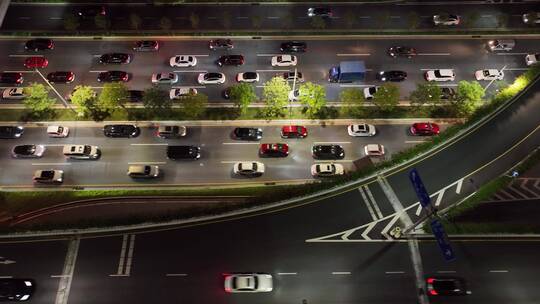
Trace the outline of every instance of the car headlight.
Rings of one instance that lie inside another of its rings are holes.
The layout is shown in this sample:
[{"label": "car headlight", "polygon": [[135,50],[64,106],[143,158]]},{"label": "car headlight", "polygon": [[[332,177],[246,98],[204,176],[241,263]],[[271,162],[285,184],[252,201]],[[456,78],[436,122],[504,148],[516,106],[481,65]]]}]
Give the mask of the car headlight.
[{"label": "car headlight", "polygon": [[382,71],[378,74],[383,75],[384,73],[384,71]]},{"label": "car headlight", "polygon": [[25,301],[29,299],[30,295],[23,295],[20,299],[20,301]]},{"label": "car headlight", "polygon": [[24,283],[25,285],[30,287],[31,285],[32,287],[32,282],[30,281],[24,281]]}]

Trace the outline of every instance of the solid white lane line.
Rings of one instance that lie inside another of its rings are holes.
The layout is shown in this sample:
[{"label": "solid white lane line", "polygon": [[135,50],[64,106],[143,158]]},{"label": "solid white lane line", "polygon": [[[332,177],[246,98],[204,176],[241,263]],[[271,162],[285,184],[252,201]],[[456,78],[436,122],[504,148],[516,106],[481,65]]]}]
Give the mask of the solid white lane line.
[{"label": "solid white lane line", "polygon": [[9,73],[35,73],[35,71],[29,70],[6,70],[2,72]]},{"label": "solid white lane line", "polygon": [[340,84],[339,87],[370,87],[375,85],[369,85],[353,84]]},{"label": "solid white lane line", "polygon": [[501,56],[506,56],[521,55],[526,55],[529,53],[496,53],[496,55]]},{"label": "solid white lane line", "polygon": [[383,215],[370,190],[368,186],[366,185],[364,185],[364,188],[367,194],[367,195],[371,202],[373,206],[375,211],[379,218],[383,218]]},{"label": "solid white lane line", "polygon": [[13,278],[13,276],[0,276],[0,279],[8,278],[6,279],[10,278]]},{"label": "solid white lane line", "polygon": [[257,54],[257,56],[262,57],[270,57],[282,55],[280,54]]},{"label": "solid white lane line", "polygon": [[349,275],[352,273],[350,272],[332,272],[332,275]]},{"label": "solid white lane line", "polygon": [[280,19],[280,17],[278,16],[270,16],[266,18],[270,19]]},{"label": "solid white lane line", "polygon": [[297,275],[297,272],[279,272],[281,273],[276,273],[279,275]]},{"label": "solid white lane line", "polygon": [[133,143],[135,144],[131,144],[129,145],[136,146],[166,146],[169,144],[167,143]]},{"label": "solid white lane line", "polygon": [[164,165],[168,163],[166,162],[156,162],[150,161],[148,162],[129,162],[126,164],[131,165],[143,165],[147,164],[152,165],[157,165],[161,164]]},{"label": "solid white lane line", "polygon": [[209,71],[204,70],[175,70],[172,72],[179,73],[205,73]]},{"label": "solid white lane line", "polygon": [[409,141],[405,141],[405,143],[422,143],[427,141],[424,140],[413,140]]},{"label": "solid white lane line", "polygon": [[8,57],[44,57],[44,55],[40,55],[36,54],[35,55],[25,54],[14,54],[12,55],[8,55]]},{"label": "solid white lane line", "polygon": [[364,202],[366,205],[370,214],[371,214],[373,221],[375,221],[378,219],[370,203],[369,202],[365,193],[362,186],[358,188],[358,190],[360,193]]},{"label": "solid white lane line", "polygon": [[129,276],[133,259],[134,244],[136,235],[132,233],[131,238],[128,253],[127,259],[126,263],[125,274]]},{"label": "solid white lane line", "polygon": [[242,160],[244,161],[237,160],[233,160],[231,161],[222,161],[219,163],[226,164],[233,164],[239,162],[256,162],[253,160]]},{"label": "solid white lane line", "polygon": [[420,69],[421,71],[434,70],[449,69],[454,69],[452,68],[422,68]]},{"label": "solid white lane line", "polygon": [[258,145],[261,143],[255,142],[226,142],[221,144],[225,145]]},{"label": "solid white lane line", "polygon": [[423,56],[448,56],[452,54],[450,53],[419,53],[416,55]]},{"label": "solid white lane line", "polygon": [[172,86],[171,88],[175,89],[180,88],[189,88],[204,89],[207,87],[203,86]]},{"label": "solid white lane line", "polygon": [[506,270],[491,270],[488,272],[493,273],[507,273],[510,271]]},{"label": "solid white lane line", "polygon": [[527,68],[505,68],[505,70],[516,71],[525,71],[529,69]]},{"label": "solid white lane line", "polygon": [[351,142],[350,141],[346,142],[339,142],[335,141],[337,142],[313,142],[313,145],[320,144],[351,144]]},{"label": "solid white lane line", "polygon": [[493,17],[493,15],[481,15],[482,18],[489,18]]},{"label": "solid white lane line", "polygon": [[456,87],[459,85],[457,84],[450,83],[442,84],[436,83],[435,85],[443,87]]},{"label": "solid white lane line", "polygon": [[456,273],[456,271],[437,271],[437,273],[445,274],[446,273]]},{"label": "solid white lane line", "polygon": [[67,304],[71,286],[73,273],[75,267],[79,249],[80,239],[76,238],[69,242],[67,252],[63,269],[62,274],[66,277],[62,277],[59,281],[58,285],[58,289],[55,300],[55,304]]},{"label": "solid white lane line", "polygon": [[315,163],[343,163],[352,162],[355,160],[350,160],[344,159],[342,160],[314,160]]},{"label": "solid white lane line", "polygon": [[71,277],[71,275],[52,275],[49,277],[54,278],[64,278]]},{"label": "solid white lane line", "polygon": [[335,55],[338,56],[344,56],[342,57],[349,56],[369,56],[372,54],[368,53],[339,53]]},{"label": "solid white lane line", "polygon": [[64,18],[61,17],[49,17],[50,20],[60,20]]},{"label": "solid white lane line", "polygon": [[389,271],[385,272],[385,274],[403,274],[406,272],[402,271]]},{"label": "solid white lane line", "polygon": [[118,267],[116,276],[117,275],[123,275],[124,264],[125,258],[125,254],[127,246],[128,239],[129,235],[128,234],[124,234],[123,237],[120,255]]},{"label": "solid white lane line", "polygon": [[287,70],[281,69],[283,70],[256,70],[256,72],[288,72],[291,70]]},{"label": "solid white lane line", "polygon": [[92,73],[99,73],[106,72],[106,70],[92,70],[88,72]]},{"label": "solid white lane line", "polygon": [[65,165],[71,165],[71,163],[32,163],[33,166],[48,166]]},{"label": "solid white lane line", "polygon": [[179,277],[188,276],[188,274],[182,273],[170,273],[165,275],[168,277]]}]

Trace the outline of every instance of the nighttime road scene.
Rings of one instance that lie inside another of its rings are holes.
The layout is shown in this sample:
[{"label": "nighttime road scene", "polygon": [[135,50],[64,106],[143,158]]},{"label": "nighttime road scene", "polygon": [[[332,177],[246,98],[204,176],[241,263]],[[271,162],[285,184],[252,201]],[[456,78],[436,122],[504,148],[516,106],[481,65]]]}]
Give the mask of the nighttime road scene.
[{"label": "nighttime road scene", "polygon": [[344,0],[340,1],[212,0],[0,0],[0,301],[45,304],[191,303],[237,304],[540,304],[540,63],[540,0]]}]

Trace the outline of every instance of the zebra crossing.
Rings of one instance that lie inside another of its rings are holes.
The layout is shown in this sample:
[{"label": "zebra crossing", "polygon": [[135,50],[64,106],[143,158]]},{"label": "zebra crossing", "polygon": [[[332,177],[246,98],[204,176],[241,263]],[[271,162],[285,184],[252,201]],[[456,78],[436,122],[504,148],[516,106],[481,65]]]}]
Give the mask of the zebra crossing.
[{"label": "zebra crossing", "polygon": [[[397,207],[395,201],[397,197],[391,198],[393,191],[390,185],[386,179],[380,177],[377,183],[365,184],[358,188],[362,203],[367,209],[371,215],[372,221],[343,231],[313,238],[306,240],[306,242],[392,242],[396,240],[389,235],[389,231],[398,224],[400,218],[404,221],[409,224],[419,219],[422,215],[422,207],[418,201],[405,207],[398,201]],[[459,195],[462,191],[464,177],[429,195],[436,206],[440,206],[443,201],[443,197],[453,191]],[[375,187],[381,187],[385,195],[387,201],[382,202],[376,200],[373,194]],[[382,210],[381,204],[392,204],[394,212],[385,214]]]},{"label": "zebra crossing", "polygon": [[489,202],[504,201],[514,201],[534,199],[540,198],[540,178],[516,178],[511,184],[504,188],[499,190],[490,198]]}]

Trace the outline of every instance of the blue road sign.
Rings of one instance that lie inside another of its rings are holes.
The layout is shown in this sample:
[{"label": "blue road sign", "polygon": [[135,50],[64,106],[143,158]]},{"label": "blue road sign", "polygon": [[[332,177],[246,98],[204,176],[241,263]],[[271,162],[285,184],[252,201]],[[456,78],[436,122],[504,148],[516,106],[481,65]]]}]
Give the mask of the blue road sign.
[{"label": "blue road sign", "polygon": [[451,261],[455,260],[455,257],[446,233],[444,230],[443,225],[436,219],[431,222],[431,225],[432,231],[436,239],[446,261]]},{"label": "blue road sign", "polygon": [[409,176],[411,183],[412,183],[420,203],[422,207],[427,208],[431,204],[431,200],[429,195],[427,192],[418,172],[415,168],[409,172]]}]

